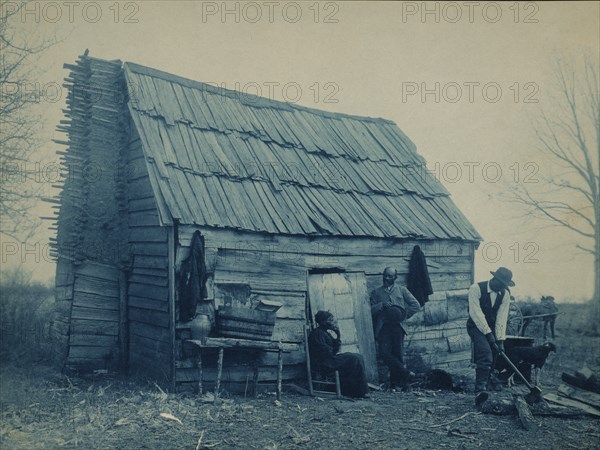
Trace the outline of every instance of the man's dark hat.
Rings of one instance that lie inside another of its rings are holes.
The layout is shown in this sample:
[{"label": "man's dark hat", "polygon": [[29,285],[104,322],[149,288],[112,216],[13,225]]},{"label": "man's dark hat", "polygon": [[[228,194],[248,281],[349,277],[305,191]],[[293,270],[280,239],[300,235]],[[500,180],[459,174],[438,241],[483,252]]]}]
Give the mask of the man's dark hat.
[{"label": "man's dark hat", "polygon": [[333,316],[333,314],[327,311],[325,311],[321,310],[316,313],[315,317],[315,321],[319,324],[326,322],[329,318]]},{"label": "man's dark hat", "polygon": [[495,272],[490,272],[494,277],[495,278],[507,287],[511,287],[515,286],[515,284],[512,280],[512,271],[504,267],[499,267],[497,271]]}]

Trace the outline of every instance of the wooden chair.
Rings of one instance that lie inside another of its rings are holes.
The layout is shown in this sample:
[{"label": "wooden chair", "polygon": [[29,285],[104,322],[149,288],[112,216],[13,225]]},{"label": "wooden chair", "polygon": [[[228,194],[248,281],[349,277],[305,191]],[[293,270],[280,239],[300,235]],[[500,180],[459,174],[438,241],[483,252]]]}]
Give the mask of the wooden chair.
[{"label": "wooden chair", "polygon": [[[309,345],[308,342],[308,329],[309,325],[307,324],[304,328],[304,337],[306,357],[307,374],[309,393],[312,397],[316,394],[331,396],[335,395],[336,398],[341,399],[342,397],[340,383],[339,373],[336,369],[332,377],[320,373],[312,370],[311,366]],[[328,388],[326,387],[335,388],[335,392],[326,389]]]}]

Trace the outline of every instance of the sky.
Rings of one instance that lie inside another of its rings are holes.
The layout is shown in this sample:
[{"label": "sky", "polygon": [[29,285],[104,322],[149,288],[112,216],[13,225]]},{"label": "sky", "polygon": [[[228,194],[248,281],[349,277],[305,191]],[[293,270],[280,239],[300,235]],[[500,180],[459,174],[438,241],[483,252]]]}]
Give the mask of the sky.
[{"label": "sky", "polygon": [[[53,129],[61,118],[66,91],[55,94],[68,72],[62,68],[88,49],[91,56],[139,63],[192,79],[330,111],[391,119],[412,139],[431,170],[451,193],[453,200],[484,238],[476,254],[476,279],[486,279],[500,264],[513,269],[516,297],[554,295],[558,301],[586,299],[593,291],[592,259],[575,248],[586,243],[575,234],[559,228],[541,228],[541,223],[523,220],[521,210],[498,199],[514,183],[531,183],[561,171],[540,153],[533,127],[542,110],[556,115],[554,64],[587,55],[597,68],[600,64],[600,3],[596,2],[233,2],[170,1],[104,2],[31,2],[19,25],[23,30],[44,37],[55,36],[59,41],[33,62],[40,70],[38,90],[43,93],[40,103],[42,145],[36,153],[36,161],[57,161],[56,150],[62,149],[50,140],[64,137]],[[54,268],[42,249],[51,233],[43,228],[14,254],[2,253],[3,268],[23,261],[36,280],[51,280]],[[39,215],[49,215],[49,204],[38,205]],[[38,241],[42,247],[38,254],[31,250]],[[49,184],[43,187],[54,196]]]}]

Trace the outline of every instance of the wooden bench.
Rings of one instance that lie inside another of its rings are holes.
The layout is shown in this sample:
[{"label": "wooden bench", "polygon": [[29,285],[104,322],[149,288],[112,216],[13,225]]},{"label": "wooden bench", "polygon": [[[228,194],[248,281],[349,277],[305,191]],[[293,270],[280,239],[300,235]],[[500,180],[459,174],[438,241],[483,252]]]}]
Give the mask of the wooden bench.
[{"label": "wooden bench", "polygon": [[[295,344],[265,341],[231,338],[208,337],[202,340],[189,339],[183,342],[199,349],[196,359],[196,365],[198,369],[198,392],[201,396],[203,392],[202,379],[202,349],[211,348],[218,349],[217,372],[215,391],[215,404],[219,395],[222,374],[223,358],[225,349],[243,349],[269,351],[273,351],[278,353],[278,360],[277,383],[276,389],[277,399],[280,400],[282,388],[283,353],[286,353],[299,350],[299,345]],[[253,385],[253,391],[255,396],[258,382],[258,364],[256,360],[254,364]]]}]

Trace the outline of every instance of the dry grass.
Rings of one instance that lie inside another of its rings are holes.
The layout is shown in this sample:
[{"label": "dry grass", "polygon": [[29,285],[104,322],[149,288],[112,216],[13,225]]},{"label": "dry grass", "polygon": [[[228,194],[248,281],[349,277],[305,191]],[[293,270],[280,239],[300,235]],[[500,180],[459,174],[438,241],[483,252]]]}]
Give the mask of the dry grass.
[{"label": "dry grass", "polygon": [[54,300],[52,288],[41,283],[30,282],[30,276],[21,270],[3,271],[0,277],[0,291],[1,295],[0,310],[0,359],[4,364],[8,361],[19,360],[23,363],[47,359],[51,352],[50,329],[51,324],[50,319],[54,309]]},{"label": "dry grass", "polygon": [[[554,341],[557,347],[557,354],[552,354],[544,368],[544,379],[552,385],[559,384],[562,372],[572,372],[582,367],[584,364],[595,370],[600,371],[600,337],[589,334],[588,318],[592,311],[591,304],[567,304],[558,304],[561,313],[557,318],[555,326],[556,330],[556,337]],[[542,342],[542,328],[541,321],[538,321],[537,329],[532,329],[530,334],[528,328],[528,334],[538,337],[538,342]]]}]

